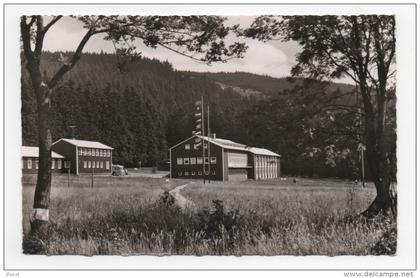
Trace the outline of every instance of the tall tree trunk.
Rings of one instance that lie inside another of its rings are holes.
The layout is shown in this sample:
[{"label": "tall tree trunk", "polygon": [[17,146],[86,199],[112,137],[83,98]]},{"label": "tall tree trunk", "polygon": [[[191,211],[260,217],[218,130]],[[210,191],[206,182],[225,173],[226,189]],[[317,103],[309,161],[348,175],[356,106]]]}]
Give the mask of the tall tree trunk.
[{"label": "tall tree trunk", "polygon": [[[363,100],[365,115],[365,130],[366,140],[367,160],[372,178],[375,186],[377,195],[371,204],[362,214],[368,217],[373,217],[381,213],[388,215],[392,214],[392,215],[396,216],[396,193],[391,186],[391,163],[386,151],[384,136],[385,122],[385,112],[386,102],[384,97],[377,97],[377,112],[374,111],[368,86],[364,83],[360,83],[360,90]],[[376,92],[379,94],[385,95],[384,92]],[[381,90],[385,90],[385,87],[381,87]]]},{"label": "tall tree trunk", "polygon": [[49,219],[50,190],[51,188],[51,147],[52,143],[51,130],[51,119],[50,115],[51,111],[51,90],[45,82],[43,82],[42,76],[39,68],[40,60],[40,56],[27,55],[27,68],[29,72],[37,103],[38,125],[39,164],[37,178],[37,183],[35,189],[33,209],[31,217],[31,234],[42,240],[47,234]]},{"label": "tall tree trunk", "polygon": [[377,215],[382,212],[383,214],[396,216],[397,210],[396,203],[396,195],[395,188],[391,187],[391,181],[392,171],[390,157],[386,148],[384,135],[385,125],[385,118],[387,105],[386,92],[388,69],[385,62],[384,50],[384,46],[381,42],[383,38],[380,29],[380,19],[376,16],[371,25],[374,42],[374,47],[376,55],[377,75],[378,77],[376,85],[376,123],[374,114],[366,118],[368,123],[366,133],[368,137],[372,137],[372,130],[375,130],[375,136],[369,140],[368,153],[368,160],[372,172],[377,194],[376,198],[364,213],[368,217]]},{"label": "tall tree trunk", "polygon": [[39,133],[38,137],[39,151],[39,166],[36,187],[34,197],[33,212],[31,222],[31,234],[36,235],[40,238],[46,237],[49,220],[49,211],[51,182],[51,147],[52,143],[51,128],[51,119],[50,115],[51,111],[51,98],[50,100],[51,90],[42,82],[36,91],[38,112],[38,129]]},{"label": "tall tree trunk", "polygon": [[[39,165],[37,181],[35,190],[33,210],[31,221],[31,234],[41,238],[47,235],[47,231],[49,220],[49,212],[51,181],[51,147],[52,143],[51,128],[51,102],[52,90],[60,79],[71,69],[80,58],[83,48],[89,39],[94,33],[92,28],[87,32],[80,42],[76,50],[69,63],[65,63],[56,73],[49,82],[44,82],[41,74],[40,67],[41,57],[44,37],[46,32],[53,24],[59,20],[62,16],[57,16],[44,26],[42,16],[32,16],[29,18],[22,15],[20,24],[21,30],[22,44],[26,60],[26,64],[37,100],[38,116],[38,134],[39,156]],[[34,46],[34,50],[32,50],[31,40],[35,40]],[[35,30],[35,35],[30,33]],[[35,29],[30,29],[35,25]]]},{"label": "tall tree trunk", "polygon": [[391,215],[395,217],[397,212],[396,204],[396,195],[395,188],[391,187],[391,164],[385,150],[383,134],[377,134],[378,128],[375,132],[375,125],[373,117],[366,116],[366,139],[367,157],[368,163],[377,194],[374,200],[368,208],[362,214],[368,217],[373,217],[381,213],[385,215]]}]

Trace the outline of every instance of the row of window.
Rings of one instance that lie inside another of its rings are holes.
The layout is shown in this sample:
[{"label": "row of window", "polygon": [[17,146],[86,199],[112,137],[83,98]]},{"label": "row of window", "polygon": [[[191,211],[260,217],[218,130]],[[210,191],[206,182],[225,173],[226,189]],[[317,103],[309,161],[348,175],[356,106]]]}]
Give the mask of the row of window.
[{"label": "row of window", "polygon": [[[22,165],[23,169],[38,169],[39,167],[39,161],[37,158],[31,159],[33,158],[25,158],[27,159],[22,159]],[[62,163],[61,159],[52,159],[51,165],[51,169],[61,169],[62,167]]]},{"label": "row of window", "polygon": [[[192,144],[185,144],[185,150],[189,150],[191,149],[191,145],[193,145],[193,149],[195,150],[199,150],[201,148],[199,148],[201,145],[201,141],[200,143]],[[204,147],[204,149],[207,149],[207,145],[205,142]]]},{"label": "row of window", "polygon": [[[199,175],[197,176],[202,176],[203,171],[196,171],[198,172],[193,171],[191,172],[178,172],[178,177],[184,176],[186,177],[190,176],[194,176]],[[216,175],[216,171],[212,171],[211,174],[212,175]]]},{"label": "row of window", "polygon": [[98,149],[86,148],[80,148],[79,146],[78,151],[78,155],[81,156],[91,156],[106,157],[110,157],[111,155],[111,150]]},{"label": "row of window", "polygon": [[[104,168],[104,164],[103,161],[83,161],[83,168],[88,169],[93,168],[102,169]],[[105,167],[108,171],[110,168],[110,163],[109,161],[105,161]]]},{"label": "row of window", "polygon": [[[177,158],[177,165],[188,165],[203,164],[203,158],[201,157],[192,157],[190,158]],[[216,157],[212,157],[210,158],[211,164],[216,164]],[[209,158],[207,157],[204,158],[205,164],[209,164]]]}]

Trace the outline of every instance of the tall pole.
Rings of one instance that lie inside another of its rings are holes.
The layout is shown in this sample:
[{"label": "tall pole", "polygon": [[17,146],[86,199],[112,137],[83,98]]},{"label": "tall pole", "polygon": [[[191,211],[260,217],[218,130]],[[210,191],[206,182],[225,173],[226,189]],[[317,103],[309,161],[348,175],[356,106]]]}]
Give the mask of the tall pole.
[{"label": "tall pole", "polygon": [[362,167],[361,165],[362,169],[362,186],[365,187],[365,178],[364,163],[364,151],[362,147],[361,152],[361,163]]},{"label": "tall pole", "polygon": [[201,100],[201,114],[202,120],[201,124],[202,146],[202,151],[203,169],[203,182],[205,185],[205,155],[204,138],[205,134],[204,123],[204,100],[202,95]]},{"label": "tall pole", "polygon": [[75,135],[75,128],[78,126],[74,125],[69,125],[71,126],[67,126],[71,129],[71,139],[75,139],[76,138]]},{"label": "tall pole", "polygon": [[[95,187],[94,186],[94,167],[92,164],[92,168],[91,181],[91,188]],[[94,161],[93,161],[94,163],[96,162]]]},{"label": "tall pole", "polygon": [[68,173],[68,187],[70,187],[70,169],[69,167],[67,171]]},{"label": "tall pole", "polygon": [[210,111],[209,104],[207,104],[207,127],[208,145],[208,179],[209,183],[210,183],[211,177],[211,168],[210,151]]},{"label": "tall pole", "polygon": [[[365,187],[365,164],[364,151],[364,147],[363,145],[360,149],[360,154],[362,161],[362,186]],[[359,113],[359,124],[360,128],[359,132],[361,133],[362,129],[362,118],[361,113]],[[362,137],[363,136],[360,136],[360,140]],[[362,112],[360,110],[359,108],[359,112]],[[362,142],[362,140],[359,141]]]},{"label": "tall pole", "polygon": [[[365,187],[365,179],[364,154],[364,147],[362,143],[362,137],[360,134],[360,146],[361,164],[362,186]],[[362,117],[361,110],[360,108],[358,109],[359,115],[359,132],[361,135],[362,127]]]}]

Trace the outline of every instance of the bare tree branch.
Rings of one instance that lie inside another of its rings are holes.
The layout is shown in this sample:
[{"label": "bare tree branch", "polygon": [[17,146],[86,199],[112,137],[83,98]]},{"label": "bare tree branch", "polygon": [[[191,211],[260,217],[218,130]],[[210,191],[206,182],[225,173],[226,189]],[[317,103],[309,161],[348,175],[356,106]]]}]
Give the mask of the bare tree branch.
[{"label": "bare tree branch", "polygon": [[29,28],[31,26],[35,23],[36,19],[36,16],[32,16],[31,19],[31,21],[27,24]]},{"label": "bare tree branch", "polygon": [[[20,22],[22,40],[24,52],[25,55],[27,60],[32,59],[33,57],[33,52],[31,48],[31,42],[30,27],[32,24],[30,25],[26,24],[27,19],[26,16],[22,16],[21,19],[21,24]],[[33,19],[34,18],[32,18],[31,23]]]},{"label": "bare tree branch", "polygon": [[36,16],[36,20],[37,30],[35,40],[35,47],[34,52],[35,56],[39,59],[42,51],[44,38],[44,34],[43,17],[41,16]]},{"label": "bare tree branch", "polygon": [[[341,67],[341,66],[328,51],[324,49],[323,51],[325,52],[333,64],[334,63],[337,67]],[[357,84],[361,83],[360,82],[355,76],[351,74],[348,70],[344,69],[342,70]]]},{"label": "bare tree branch", "polygon": [[158,43],[158,44],[166,49],[167,49],[182,56],[190,58],[193,60],[203,64],[207,64],[205,62],[200,59],[196,58],[191,55],[186,54],[183,52],[177,50],[166,45],[162,43]]},{"label": "bare tree branch", "polygon": [[56,73],[48,83],[48,88],[53,88],[58,82],[62,77],[62,76],[74,67],[74,66],[80,58],[84,47],[90,38],[95,32],[91,29],[84,35],[78,46],[69,63],[65,63]]},{"label": "bare tree branch", "polygon": [[392,17],[391,21],[392,29],[391,28],[392,33],[392,37],[391,52],[389,56],[389,60],[387,61],[386,66],[386,67],[388,73],[391,64],[393,60],[395,53],[396,42],[395,31],[395,21]]},{"label": "bare tree branch", "polygon": [[47,33],[51,26],[52,26],[59,20],[64,16],[60,15],[59,16],[55,16],[44,28],[44,36],[45,34],[46,33]]}]

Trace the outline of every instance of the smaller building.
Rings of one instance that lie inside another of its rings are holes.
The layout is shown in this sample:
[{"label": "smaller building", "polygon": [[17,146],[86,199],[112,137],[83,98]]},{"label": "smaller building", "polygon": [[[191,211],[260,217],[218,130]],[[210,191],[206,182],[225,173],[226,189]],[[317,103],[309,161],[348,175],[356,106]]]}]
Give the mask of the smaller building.
[{"label": "smaller building", "polygon": [[93,141],[70,139],[62,138],[52,144],[52,150],[64,156],[65,158],[64,164],[66,169],[70,169],[70,172],[77,175],[83,173],[95,173],[93,174],[108,173],[112,173],[112,152],[113,148],[99,142]]},{"label": "smaller building", "polygon": [[[30,146],[21,146],[22,164],[22,172],[26,174],[35,174],[38,172],[39,164],[39,148]],[[60,173],[62,170],[64,157],[56,152],[52,151],[51,154],[51,166],[52,172]]]},{"label": "smaller building", "polygon": [[250,156],[251,160],[252,170],[250,178],[257,180],[270,179],[278,178],[281,174],[280,167],[280,155],[269,150],[262,148],[251,147],[249,150],[252,155]]}]

